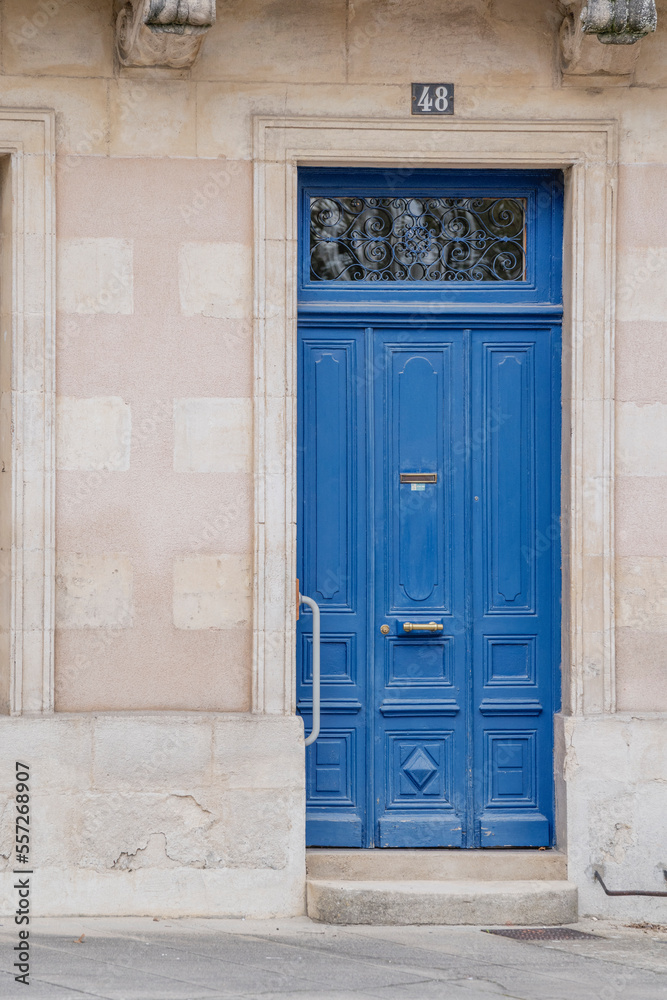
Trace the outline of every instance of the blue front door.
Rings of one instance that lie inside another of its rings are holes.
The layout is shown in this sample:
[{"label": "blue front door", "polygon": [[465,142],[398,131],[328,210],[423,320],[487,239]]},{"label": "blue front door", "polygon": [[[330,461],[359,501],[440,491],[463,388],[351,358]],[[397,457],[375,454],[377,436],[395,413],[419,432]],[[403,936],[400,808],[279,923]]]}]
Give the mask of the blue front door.
[{"label": "blue front door", "polygon": [[[307,753],[307,839],[312,846],[445,847],[550,846],[553,842],[553,713],[557,706],[560,586],[559,510],[560,422],[560,183],[553,173],[414,172],[404,182],[375,171],[340,172],[304,171],[302,181],[301,259],[298,370],[298,572],[302,590],[322,608],[322,731]],[[309,731],[312,715],[311,616],[303,613],[298,627],[297,705]]]}]

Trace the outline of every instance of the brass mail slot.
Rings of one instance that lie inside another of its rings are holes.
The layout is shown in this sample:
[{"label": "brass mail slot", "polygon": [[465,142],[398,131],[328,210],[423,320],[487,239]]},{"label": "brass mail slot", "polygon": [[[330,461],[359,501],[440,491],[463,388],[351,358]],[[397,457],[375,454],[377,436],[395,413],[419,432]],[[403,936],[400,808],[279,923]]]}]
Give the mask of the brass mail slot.
[{"label": "brass mail slot", "polygon": [[400,483],[437,483],[437,473],[417,473],[413,474],[409,473],[400,473]]}]

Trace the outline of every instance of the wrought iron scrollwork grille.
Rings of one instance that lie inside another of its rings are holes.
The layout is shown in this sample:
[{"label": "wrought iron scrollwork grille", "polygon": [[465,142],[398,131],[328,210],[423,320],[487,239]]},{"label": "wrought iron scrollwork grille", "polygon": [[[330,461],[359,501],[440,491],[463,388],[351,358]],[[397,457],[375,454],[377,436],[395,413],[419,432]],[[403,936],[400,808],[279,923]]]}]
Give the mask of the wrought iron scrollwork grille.
[{"label": "wrought iron scrollwork grille", "polygon": [[524,281],[526,277],[526,200],[522,198],[386,197],[340,197],[322,196],[310,198],[310,276],[312,281]]}]

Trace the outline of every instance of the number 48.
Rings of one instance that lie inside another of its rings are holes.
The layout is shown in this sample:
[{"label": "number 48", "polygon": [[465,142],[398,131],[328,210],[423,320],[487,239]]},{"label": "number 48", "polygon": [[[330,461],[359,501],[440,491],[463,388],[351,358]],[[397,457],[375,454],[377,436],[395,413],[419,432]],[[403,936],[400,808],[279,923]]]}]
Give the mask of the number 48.
[{"label": "number 48", "polygon": [[[424,113],[428,113],[434,110],[439,112],[443,112],[447,110],[449,103],[447,89],[444,85],[440,85],[433,88],[426,84],[422,89],[422,93],[417,103]],[[430,95],[433,89],[433,97]]]}]

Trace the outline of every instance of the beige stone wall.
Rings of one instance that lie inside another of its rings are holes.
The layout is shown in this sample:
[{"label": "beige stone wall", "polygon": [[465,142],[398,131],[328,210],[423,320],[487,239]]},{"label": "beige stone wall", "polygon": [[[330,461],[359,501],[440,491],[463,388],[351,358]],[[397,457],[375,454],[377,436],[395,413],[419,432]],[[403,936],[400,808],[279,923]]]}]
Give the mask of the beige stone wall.
[{"label": "beige stone wall", "polygon": [[58,710],[153,708],[242,711],[250,707],[250,665],[252,297],[251,119],[254,114],[405,116],[409,110],[409,84],[413,78],[455,80],[458,117],[619,118],[620,126],[617,395],[618,439],[618,688],[620,708],[667,709],[667,539],[662,526],[667,520],[667,329],[667,250],[664,232],[667,129],[667,8],[658,35],[643,41],[633,88],[562,88],[558,73],[557,4],[537,0],[441,4],[440,0],[285,1],[231,0],[218,4],[218,19],[190,76],[151,70],[116,73],[111,4],[105,0],[5,0],[0,100],[4,106],[48,106],[56,109],[58,165],[58,527],[56,695]]},{"label": "beige stone wall", "polygon": [[408,110],[411,79],[454,79],[458,117],[618,118],[620,122],[617,397],[618,435],[618,690],[621,709],[667,709],[666,645],[667,540],[662,529],[667,506],[666,381],[667,248],[664,233],[667,121],[667,4],[658,34],[643,41],[633,88],[562,88],[558,70],[558,5],[537,0],[441,4],[440,0],[338,0],[328,3],[225,0],[190,77],[151,70],[116,73],[111,4],[105,0],[5,0],[0,100],[4,106],[53,106],[57,114],[58,188],[58,494],[57,705],[60,710],[147,708],[246,711],[250,696],[252,286],[251,118],[254,114],[406,116]]},{"label": "beige stone wall", "polygon": [[216,199],[186,221],[181,210],[222,171],[216,161],[190,158],[81,156],[62,163],[58,176],[59,262],[58,423],[57,708],[63,710],[158,708],[241,711],[249,709],[251,521],[252,517],[251,458],[251,193],[249,164],[235,163],[224,187],[216,182]]},{"label": "beige stone wall", "polygon": [[[632,87],[563,86],[558,67],[559,4],[552,0],[223,0],[193,72],[116,71],[111,0],[4,0],[0,13],[0,106],[55,108],[57,124],[58,330],[56,707],[61,713],[160,709],[240,713],[250,709],[252,529],[252,117],[258,115],[407,118],[412,79],[455,81],[457,116],[462,119],[615,119],[619,124],[616,400],[617,685],[619,708],[627,712],[667,711],[667,106],[667,1],[658,2],[660,31],[642,42]],[[145,898],[169,899],[170,859],[186,871],[181,912],[204,912],[200,867],[235,868],[258,871],[250,910],[261,911],[262,871],[281,850],[275,900],[287,892],[284,913],[301,906],[303,842],[288,826],[303,817],[299,780],[277,811],[275,828],[262,848],[237,864],[211,841],[189,855],[177,845],[201,827],[200,803],[175,808],[176,789],[197,784],[201,761],[178,776],[178,739],[168,730],[174,756],[161,757],[166,774],[148,788],[157,809],[155,824],[139,824],[131,799],[143,791],[127,773],[72,775],[76,803],[57,829],[64,845],[92,806],[115,794],[121,818],[64,907],[57,900],[63,872],[55,865],[49,906],[76,912],[87,892],[101,893],[98,912],[114,912],[118,872],[143,866],[144,873],[121,875],[136,894],[128,912],[140,912]],[[626,721],[620,719],[564,738],[580,743],[568,760],[570,835],[577,878],[584,881],[591,861],[623,865],[627,852],[603,846],[615,820],[604,811],[619,787],[596,783],[599,746],[611,745],[622,758]],[[45,760],[71,740],[83,763],[95,748],[145,738],[147,716],[116,731],[64,714],[45,752],[35,729],[22,731],[26,753]],[[657,858],[658,835],[632,793],[622,817],[637,858]],[[625,782],[652,752],[657,729],[637,721],[632,735],[638,749]],[[262,804],[272,801],[274,785],[255,781],[251,755],[236,784]],[[244,880],[233,876],[220,912],[240,912]],[[280,753],[296,767],[302,750],[291,744]],[[236,755],[248,735],[239,729],[230,737]],[[188,732],[197,745],[202,733],[189,715]],[[212,809],[222,827],[232,805]],[[665,781],[659,760],[646,780]],[[637,859],[636,877],[653,876]],[[585,813],[596,787],[600,805]],[[652,795],[650,783],[641,788],[642,804]],[[70,854],[62,870],[82,863]],[[209,748],[216,738],[204,723]]]}]

